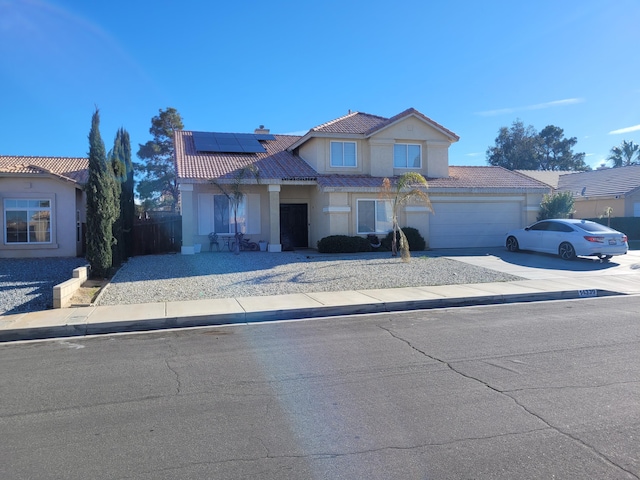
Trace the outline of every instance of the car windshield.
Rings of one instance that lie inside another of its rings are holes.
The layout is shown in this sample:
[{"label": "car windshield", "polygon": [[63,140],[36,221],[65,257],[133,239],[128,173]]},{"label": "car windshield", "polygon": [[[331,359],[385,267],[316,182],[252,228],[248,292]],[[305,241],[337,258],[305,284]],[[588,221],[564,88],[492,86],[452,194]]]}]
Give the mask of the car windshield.
[{"label": "car windshield", "polygon": [[585,221],[575,225],[590,233],[611,233],[615,231],[610,228],[595,222],[589,221]]}]

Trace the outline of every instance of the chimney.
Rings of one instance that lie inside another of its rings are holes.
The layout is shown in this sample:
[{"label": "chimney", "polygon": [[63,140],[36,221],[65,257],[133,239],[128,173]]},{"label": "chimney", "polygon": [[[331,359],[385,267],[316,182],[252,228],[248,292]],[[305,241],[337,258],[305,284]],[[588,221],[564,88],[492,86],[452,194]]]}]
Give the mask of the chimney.
[{"label": "chimney", "polygon": [[259,127],[254,130],[254,134],[268,134],[270,133],[270,129],[267,129],[263,126],[265,125],[259,125]]}]

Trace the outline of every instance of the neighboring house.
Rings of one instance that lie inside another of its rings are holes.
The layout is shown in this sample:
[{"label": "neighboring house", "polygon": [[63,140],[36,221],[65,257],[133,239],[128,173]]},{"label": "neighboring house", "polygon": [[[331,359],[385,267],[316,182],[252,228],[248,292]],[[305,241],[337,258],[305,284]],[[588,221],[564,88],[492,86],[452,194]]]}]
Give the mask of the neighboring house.
[{"label": "neighboring house", "polygon": [[35,257],[68,257],[81,256],[83,252],[82,226],[85,222],[86,198],[83,188],[88,179],[88,160],[84,158],[13,156],[0,156],[0,203],[2,210],[2,239],[0,243],[0,258]]},{"label": "neighboring house", "polygon": [[238,218],[239,229],[254,241],[269,241],[269,251],[276,252],[288,248],[316,247],[318,240],[329,235],[385,235],[391,228],[390,204],[379,196],[384,177],[394,178],[406,172],[417,172],[427,178],[434,214],[421,204],[408,205],[400,212],[399,225],[417,228],[431,248],[504,245],[504,235],[508,230],[521,227],[535,220],[543,194],[551,191],[548,186],[524,175],[498,167],[471,167],[449,166],[448,148],[460,138],[454,133],[414,109],[409,109],[391,118],[355,112],[315,127],[302,136],[272,135],[262,127],[251,134],[216,133],[177,131],[174,136],[177,175],[180,190],[183,221],[183,253],[189,254],[208,247],[207,236],[211,231],[223,236],[234,234],[233,216],[226,198],[210,180],[223,184],[233,183],[233,172],[254,163],[260,173],[260,179],[246,178],[245,196]]},{"label": "neighboring house", "polygon": [[604,215],[607,208],[611,207],[613,210],[612,217],[640,217],[640,164],[622,167],[612,168],[603,168],[586,172],[582,172],[560,176],[557,190],[558,192],[571,191],[574,195],[575,218],[596,218]]}]

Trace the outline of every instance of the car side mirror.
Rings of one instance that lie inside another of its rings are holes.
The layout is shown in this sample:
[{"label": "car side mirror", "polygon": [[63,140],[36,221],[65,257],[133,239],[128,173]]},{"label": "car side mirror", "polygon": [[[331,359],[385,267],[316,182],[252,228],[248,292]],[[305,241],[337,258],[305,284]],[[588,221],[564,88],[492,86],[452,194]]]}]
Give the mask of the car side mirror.
[{"label": "car side mirror", "polygon": [[529,231],[530,229],[530,227],[525,227],[524,229],[525,231]]}]

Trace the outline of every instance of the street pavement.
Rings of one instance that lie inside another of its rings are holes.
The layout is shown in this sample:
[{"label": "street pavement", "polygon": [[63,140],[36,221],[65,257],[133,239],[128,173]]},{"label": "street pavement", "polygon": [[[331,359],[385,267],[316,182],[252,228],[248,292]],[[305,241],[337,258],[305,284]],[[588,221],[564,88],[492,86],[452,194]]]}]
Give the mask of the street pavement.
[{"label": "street pavement", "polygon": [[503,248],[476,249],[431,250],[429,255],[443,257],[518,276],[526,280],[506,282],[327,292],[153,303],[130,305],[79,307],[0,316],[0,342],[172,328],[245,323],[412,310],[464,306],[640,294],[640,251],[630,251],[626,256],[616,256],[606,264],[590,258],[580,258],[571,262],[564,261],[555,256],[534,253],[508,252]]},{"label": "street pavement", "polygon": [[588,479],[613,480],[640,478],[640,351],[639,295],[590,299],[412,311],[288,322],[270,322],[203,328],[6,343],[0,345],[0,433],[0,479],[135,480],[211,479],[308,480],[490,480]]}]

